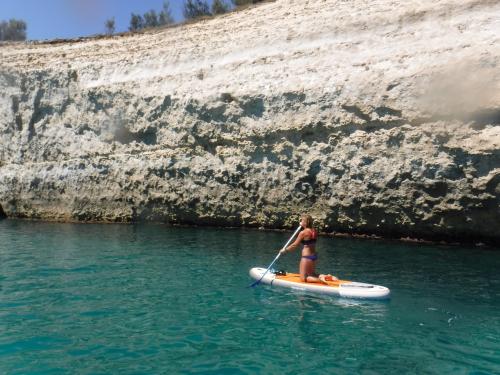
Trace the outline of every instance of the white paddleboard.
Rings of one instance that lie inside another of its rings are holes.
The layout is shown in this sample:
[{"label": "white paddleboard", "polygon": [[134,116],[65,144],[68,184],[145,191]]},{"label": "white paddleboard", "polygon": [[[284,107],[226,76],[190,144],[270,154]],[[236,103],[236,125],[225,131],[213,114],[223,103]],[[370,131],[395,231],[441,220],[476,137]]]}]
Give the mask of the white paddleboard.
[{"label": "white paddleboard", "polygon": [[[386,287],[372,284],[343,280],[327,281],[328,285],[322,283],[300,282],[300,274],[290,273],[283,275],[277,275],[271,270],[262,278],[261,283],[279,287],[289,288],[294,290],[310,292],[348,298],[377,299],[386,299],[390,298],[390,290]],[[265,272],[267,268],[255,267],[249,270],[250,275],[254,280],[259,280]]]}]

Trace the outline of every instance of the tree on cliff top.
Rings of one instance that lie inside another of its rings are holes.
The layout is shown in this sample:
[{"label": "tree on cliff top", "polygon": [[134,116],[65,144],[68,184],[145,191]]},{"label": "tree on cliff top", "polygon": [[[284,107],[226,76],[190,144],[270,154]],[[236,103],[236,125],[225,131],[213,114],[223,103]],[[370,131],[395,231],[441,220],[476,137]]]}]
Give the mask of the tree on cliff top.
[{"label": "tree on cliff top", "polygon": [[209,6],[205,0],[186,0],[184,4],[184,8],[183,13],[185,18],[189,20],[189,19],[193,19],[199,17],[211,15],[209,8]]},{"label": "tree on cliff top", "polygon": [[129,30],[133,32],[133,31],[137,31],[143,29],[144,27],[144,21],[141,15],[132,13],[131,16]]},{"label": "tree on cliff top", "polygon": [[147,12],[142,16],[141,15],[132,13],[131,16],[129,30],[132,31],[137,31],[146,28],[152,28],[167,25],[173,24],[174,20],[171,13],[169,1],[165,0],[163,4],[163,8],[159,14],[153,9]]},{"label": "tree on cliff top", "polygon": [[144,27],[148,28],[151,27],[158,27],[159,25],[158,17],[155,10],[150,10],[144,14]]},{"label": "tree on cliff top", "polygon": [[169,25],[174,23],[174,19],[171,13],[169,1],[167,0],[163,2],[163,8],[158,17],[160,26],[161,25]]},{"label": "tree on cliff top", "polygon": [[114,17],[107,20],[106,19],[105,26],[106,34],[109,35],[110,35],[114,34],[115,30],[115,21]]},{"label": "tree on cliff top", "polygon": [[214,0],[212,4],[212,14],[217,15],[215,14],[220,14],[227,13],[229,10],[230,9],[228,4],[223,0]]},{"label": "tree on cliff top", "polygon": [[26,34],[27,26],[26,22],[22,20],[10,19],[8,22],[4,21],[0,22],[0,41],[5,41],[9,40],[12,41],[21,41],[26,40]]}]

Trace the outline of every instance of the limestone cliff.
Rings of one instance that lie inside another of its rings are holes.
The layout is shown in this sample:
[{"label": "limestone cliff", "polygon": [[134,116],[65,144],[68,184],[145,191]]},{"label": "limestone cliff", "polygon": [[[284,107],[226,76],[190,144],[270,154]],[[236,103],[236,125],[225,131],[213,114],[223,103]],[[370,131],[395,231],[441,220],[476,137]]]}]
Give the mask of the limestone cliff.
[{"label": "limestone cliff", "polygon": [[401,3],[388,0],[281,0],[200,22],[134,35],[51,42],[0,45],[0,206],[8,217],[87,221],[120,221],[152,220],[168,222],[240,226],[295,227],[299,212],[312,212],[324,231],[500,243],[500,2],[484,0],[414,0]]}]

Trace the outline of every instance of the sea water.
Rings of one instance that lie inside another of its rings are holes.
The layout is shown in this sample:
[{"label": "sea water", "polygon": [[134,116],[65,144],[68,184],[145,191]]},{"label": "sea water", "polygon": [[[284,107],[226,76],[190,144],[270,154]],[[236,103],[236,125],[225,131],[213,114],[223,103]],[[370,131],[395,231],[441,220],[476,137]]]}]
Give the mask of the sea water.
[{"label": "sea water", "polygon": [[[391,289],[392,297],[389,301],[372,302],[310,295],[262,285],[252,288],[248,272],[252,266],[268,266],[292,232],[266,232],[251,230],[200,228],[174,228],[161,225],[98,225],[42,223],[25,221],[3,220],[0,224],[0,374],[325,374],[500,374],[500,251],[477,248],[417,245],[388,242],[320,237],[318,244],[319,252],[318,271],[331,273],[341,278],[384,285]],[[299,252],[280,257],[276,268],[297,272]]]}]

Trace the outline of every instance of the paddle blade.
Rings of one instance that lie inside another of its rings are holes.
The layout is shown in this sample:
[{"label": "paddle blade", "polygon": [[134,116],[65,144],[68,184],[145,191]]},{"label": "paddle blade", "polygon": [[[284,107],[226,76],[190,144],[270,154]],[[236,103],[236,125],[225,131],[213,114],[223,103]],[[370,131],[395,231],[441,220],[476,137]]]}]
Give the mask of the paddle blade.
[{"label": "paddle blade", "polygon": [[258,280],[256,281],[249,286],[247,287],[252,288],[259,284],[261,280]]}]

